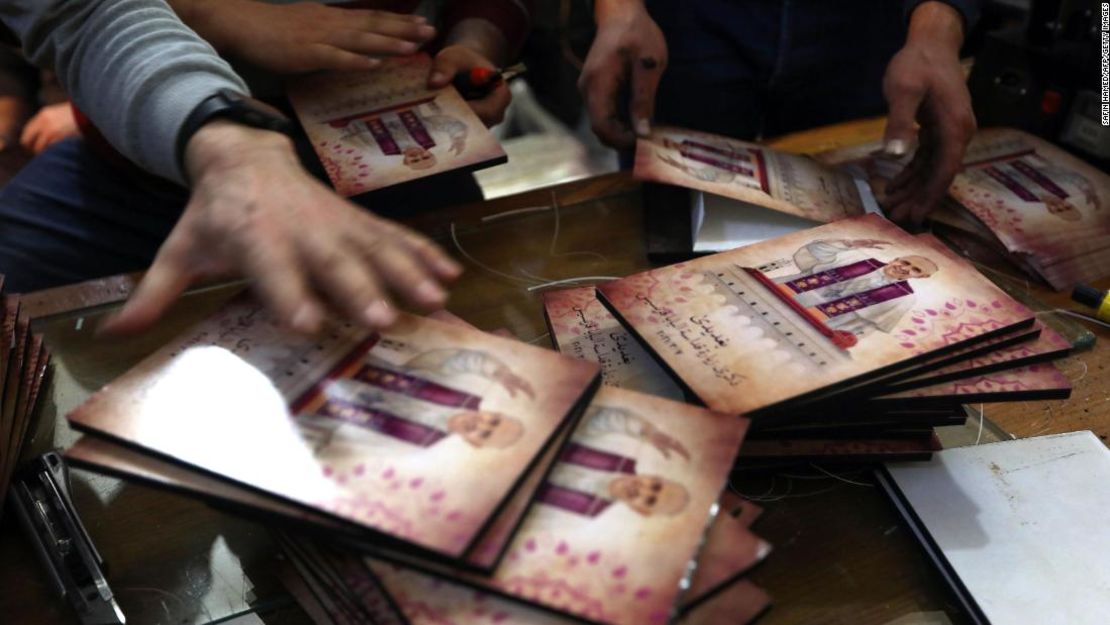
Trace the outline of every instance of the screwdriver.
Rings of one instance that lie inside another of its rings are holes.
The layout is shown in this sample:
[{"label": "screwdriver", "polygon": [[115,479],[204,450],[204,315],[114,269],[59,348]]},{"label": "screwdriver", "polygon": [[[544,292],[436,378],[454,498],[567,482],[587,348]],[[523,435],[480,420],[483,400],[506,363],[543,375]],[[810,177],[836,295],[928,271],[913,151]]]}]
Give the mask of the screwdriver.
[{"label": "screwdriver", "polygon": [[491,93],[496,87],[521,75],[525,72],[526,68],[522,62],[508,67],[500,69],[477,67],[458,72],[451,83],[465,100],[470,100],[482,99]]}]

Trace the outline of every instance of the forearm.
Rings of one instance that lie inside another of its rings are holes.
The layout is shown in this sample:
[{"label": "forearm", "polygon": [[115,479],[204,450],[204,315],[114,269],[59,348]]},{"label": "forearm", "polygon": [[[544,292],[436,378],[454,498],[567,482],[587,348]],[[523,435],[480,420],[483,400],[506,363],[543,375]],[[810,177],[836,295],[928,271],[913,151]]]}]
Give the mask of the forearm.
[{"label": "forearm", "polygon": [[507,39],[496,26],[487,20],[476,18],[470,18],[457,23],[450,31],[445,41],[445,46],[454,45],[461,45],[470,48],[497,66],[503,66],[509,62],[509,47]]},{"label": "forearm", "polygon": [[37,64],[56,66],[58,78],[73,100],[117,149],[143,167],[161,176],[184,182],[184,175],[176,153],[177,137],[187,116],[203,100],[223,88],[246,92],[246,86],[213,49],[182,23],[166,4],[159,0],[8,0],[0,5],[0,18],[21,37],[27,57]]},{"label": "forearm", "polygon": [[530,29],[534,0],[456,0],[446,4],[442,17],[442,26],[446,34],[445,45],[461,44],[471,47],[497,65],[505,65],[518,55]]}]

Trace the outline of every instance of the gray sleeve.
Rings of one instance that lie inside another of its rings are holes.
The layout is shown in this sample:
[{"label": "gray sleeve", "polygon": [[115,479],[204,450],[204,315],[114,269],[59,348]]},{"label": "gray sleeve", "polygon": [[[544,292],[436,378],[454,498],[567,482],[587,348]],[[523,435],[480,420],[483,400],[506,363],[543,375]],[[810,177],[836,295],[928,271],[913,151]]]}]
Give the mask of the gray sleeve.
[{"label": "gray sleeve", "polygon": [[19,36],[29,59],[39,65],[55,67],[59,79],[72,99],[121,153],[151,172],[184,184],[185,176],[176,154],[177,137],[186,118],[203,99],[226,87],[247,94],[247,86],[204,40],[183,24],[163,0],[0,0],[0,18]]}]

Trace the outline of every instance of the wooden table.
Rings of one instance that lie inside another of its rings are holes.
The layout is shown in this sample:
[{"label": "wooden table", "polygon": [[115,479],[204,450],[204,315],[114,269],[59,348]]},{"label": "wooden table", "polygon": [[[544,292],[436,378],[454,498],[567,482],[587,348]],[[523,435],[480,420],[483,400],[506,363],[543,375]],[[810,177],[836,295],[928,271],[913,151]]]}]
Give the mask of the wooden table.
[{"label": "wooden table", "polygon": [[[911,614],[945,612],[953,623],[964,622],[944,584],[864,470],[844,476],[859,485],[815,473],[737,476],[735,488],[762,501],[766,512],[755,529],[775,546],[773,554],[751,577],[772,592],[777,603],[760,625],[831,623],[881,625]],[[309,623],[276,581],[272,568],[273,546],[264,527],[185,498],[75,470],[76,499],[88,529],[110,565],[109,578],[130,623],[208,623],[254,611],[266,624]],[[648,267],[643,246],[639,185],[619,174],[415,217],[412,221],[465,260],[468,270],[455,289],[448,309],[485,330],[506,328],[523,340],[548,346],[538,293],[530,288],[542,283],[585,276],[620,276]],[[55,353],[54,377],[33,446],[37,451],[74,441],[62,415],[173,335],[218,306],[232,291],[218,289],[188,295],[158,328],[142,336],[104,343],[91,335],[103,308],[87,308],[43,318],[37,324]],[[988,418],[1021,435],[1092,428],[1105,437],[1110,430],[1110,413],[1101,381],[1110,353],[1101,342],[1095,350],[1074,357],[1086,366],[1072,401],[986,408]],[[53,596],[41,570],[8,514],[0,526],[0,621],[24,624],[74,623],[68,607]],[[115,281],[97,291],[125,293],[127,281]],[[854,128],[853,140],[866,139],[870,124]],[[836,147],[827,136],[820,136],[819,148]],[[1051,302],[1066,305],[1062,295],[1044,294]],[[990,426],[985,440],[994,440]]]}]

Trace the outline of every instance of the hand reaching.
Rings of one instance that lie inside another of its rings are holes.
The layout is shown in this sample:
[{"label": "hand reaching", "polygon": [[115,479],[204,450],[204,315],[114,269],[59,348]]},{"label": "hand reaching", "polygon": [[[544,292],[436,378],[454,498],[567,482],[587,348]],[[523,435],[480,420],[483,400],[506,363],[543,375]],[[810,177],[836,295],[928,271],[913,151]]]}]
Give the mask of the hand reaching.
[{"label": "hand reaching", "polygon": [[254,0],[219,0],[202,4],[196,0],[169,0],[184,21],[222,52],[266,70],[279,74],[295,74],[321,70],[367,70],[379,66],[381,57],[412,54],[435,36],[435,29],[421,16],[393,13],[385,11],[344,9],[313,2],[302,2],[280,5]]},{"label": "hand reaching", "polygon": [[[965,150],[976,129],[970,98],[958,54],[963,35],[961,15],[944,2],[924,2],[913,12],[907,44],[894,57],[887,68],[883,87],[889,106],[889,118],[884,140],[887,153],[893,156],[904,155],[917,136],[919,146],[911,162],[886,187],[885,205],[892,221],[920,223],[943,200],[953,179],[960,170]],[[920,132],[916,128],[915,120],[921,123]]]},{"label": "hand reaching", "polygon": [[[578,85],[585,101],[593,130],[602,142],[614,148],[627,148],[633,146],[637,136],[647,136],[650,132],[650,121],[653,116],[656,91],[667,62],[667,47],[662,32],[648,14],[640,0],[598,0],[596,7],[597,33],[587,56]],[[619,110],[621,88],[630,84],[630,106],[627,112]]]},{"label": "hand reaching", "polygon": [[101,328],[106,332],[138,331],[154,323],[188,286],[202,276],[237,274],[248,277],[255,292],[280,323],[309,335],[319,330],[329,307],[372,329],[387,327],[397,318],[386,289],[427,310],[441,308],[447,296],[441,284],[456,277],[462,269],[428,239],[350,204],[313,179],[300,167],[289,140],[280,134],[241,126],[227,121],[214,121],[201,128],[187,144],[185,159],[193,190],[189,203],[126,306]]}]

